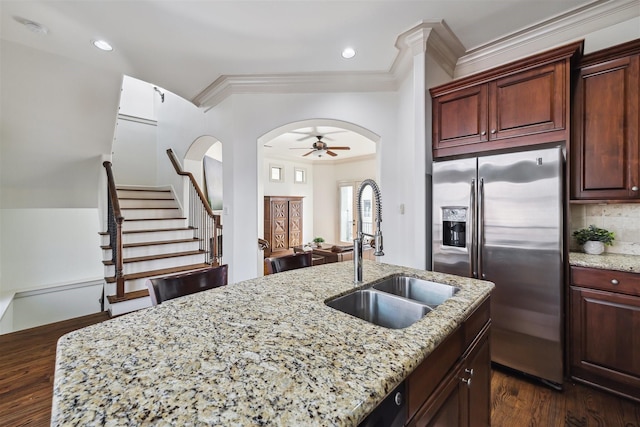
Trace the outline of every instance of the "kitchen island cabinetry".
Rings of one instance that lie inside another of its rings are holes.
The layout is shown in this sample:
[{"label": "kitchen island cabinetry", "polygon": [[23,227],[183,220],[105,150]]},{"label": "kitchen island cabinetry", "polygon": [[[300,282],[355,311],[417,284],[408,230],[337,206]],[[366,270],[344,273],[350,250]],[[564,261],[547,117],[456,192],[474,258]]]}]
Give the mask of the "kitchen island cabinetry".
[{"label": "kitchen island cabinetry", "polygon": [[570,308],[570,366],[572,379],[595,386],[640,402],[640,273],[635,273],[571,266]]},{"label": "kitchen island cabinetry", "polygon": [[601,200],[640,201],[640,144],[639,140],[640,72],[640,39],[635,41],[584,56],[580,63],[574,103],[571,155],[571,198],[575,200]]},{"label": "kitchen island cabinetry", "polygon": [[475,75],[461,79],[430,89],[433,100],[433,153],[435,158],[553,142],[567,141],[569,134],[569,98],[571,59],[582,47],[581,42],[569,45]]},{"label": "kitchen island cabinetry", "polygon": [[[489,303],[487,299],[460,329],[453,334],[409,376],[408,382],[409,392],[409,427],[446,426],[456,427],[490,426],[490,370],[489,319]],[[446,374],[447,370],[442,368],[455,361],[452,369]],[[438,383],[438,375],[445,375],[444,379]],[[461,350],[459,358],[454,359],[454,355]],[[465,349],[465,342],[471,341]],[[428,396],[424,400],[425,390]]]}]

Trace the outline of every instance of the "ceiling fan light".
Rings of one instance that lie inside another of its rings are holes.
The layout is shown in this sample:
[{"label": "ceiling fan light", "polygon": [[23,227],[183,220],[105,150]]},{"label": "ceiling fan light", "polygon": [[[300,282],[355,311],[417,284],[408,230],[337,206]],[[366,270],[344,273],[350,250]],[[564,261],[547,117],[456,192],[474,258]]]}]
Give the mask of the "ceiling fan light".
[{"label": "ceiling fan light", "polygon": [[322,149],[315,151],[314,156],[320,158],[324,156],[328,150]]}]

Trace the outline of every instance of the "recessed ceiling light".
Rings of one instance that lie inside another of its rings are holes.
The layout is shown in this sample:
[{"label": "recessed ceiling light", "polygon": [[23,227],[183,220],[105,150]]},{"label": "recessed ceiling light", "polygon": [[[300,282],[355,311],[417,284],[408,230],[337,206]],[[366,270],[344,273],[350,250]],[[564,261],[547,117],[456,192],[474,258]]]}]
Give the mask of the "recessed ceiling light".
[{"label": "recessed ceiling light", "polygon": [[14,19],[18,22],[23,25],[32,32],[45,35],[48,34],[49,29],[40,24],[34,21],[19,17],[14,17]]},{"label": "recessed ceiling light", "polygon": [[354,49],[349,47],[346,47],[342,52],[342,57],[346,59],[350,59],[354,57],[356,53]]},{"label": "recessed ceiling light", "polygon": [[101,40],[96,40],[92,41],[93,45],[97,48],[104,51],[111,51],[114,49],[113,48],[107,41]]}]

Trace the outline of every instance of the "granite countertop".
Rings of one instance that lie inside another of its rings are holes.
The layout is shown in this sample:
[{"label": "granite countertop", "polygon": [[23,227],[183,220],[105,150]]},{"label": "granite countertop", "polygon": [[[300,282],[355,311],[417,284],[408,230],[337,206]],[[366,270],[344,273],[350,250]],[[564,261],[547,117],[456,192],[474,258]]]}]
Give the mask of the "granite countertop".
[{"label": "granite countertop", "polygon": [[398,330],[379,327],[325,306],[324,300],[353,290],[353,264],[349,262],[327,264],[262,277],[180,298],[70,333],[59,339],[57,349],[51,424],[55,426],[82,425],[220,425],[355,426],[477,307],[494,286],[489,282],[407,268],[364,260],[364,283],[399,273],[459,286],[460,291],[412,326]]},{"label": "granite countertop", "polygon": [[604,269],[640,273],[640,256],[636,255],[629,255],[605,253],[598,255],[594,255],[578,252],[570,252],[569,258],[570,265],[575,266]]}]

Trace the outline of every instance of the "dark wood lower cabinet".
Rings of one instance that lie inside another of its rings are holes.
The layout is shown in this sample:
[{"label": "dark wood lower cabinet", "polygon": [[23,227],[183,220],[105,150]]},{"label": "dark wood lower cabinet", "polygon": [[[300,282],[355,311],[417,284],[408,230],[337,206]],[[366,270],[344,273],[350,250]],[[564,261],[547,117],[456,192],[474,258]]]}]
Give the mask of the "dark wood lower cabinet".
[{"label": "dark wood lower cabinet", "polygon": [[469,319],[426,359],[408,378],[409,398],[409,426],[414,427],[456,426],[473,427],[480,426],[485,427],[490,425],[490,388],[491,376],[489,335],[490,331],[489,308],[488,298],[469,318]]},{"label": "dark wood lower cabinet", "polygon": [[570,296],[570,316],[571,376],[576,380],[640,402],[640,274],[572,267],[572,284]]}]

